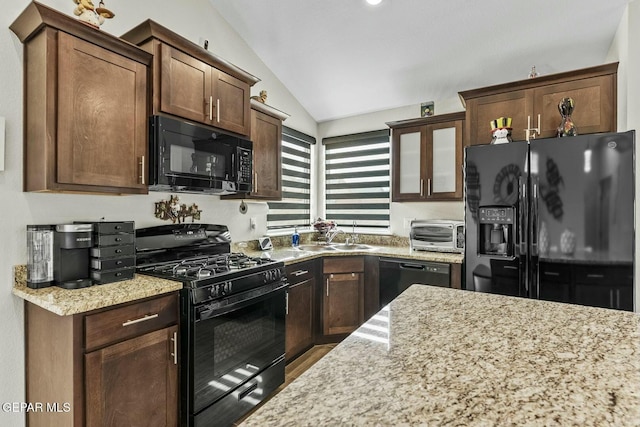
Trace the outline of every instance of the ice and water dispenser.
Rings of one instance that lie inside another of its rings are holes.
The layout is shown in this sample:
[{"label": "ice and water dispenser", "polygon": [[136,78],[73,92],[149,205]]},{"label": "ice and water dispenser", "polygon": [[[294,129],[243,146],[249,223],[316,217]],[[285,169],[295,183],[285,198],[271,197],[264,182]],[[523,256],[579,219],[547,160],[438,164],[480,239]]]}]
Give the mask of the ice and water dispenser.
[{"label": "ice and water dispenser", "polygon": [[486,255],[510,257],[514,255],[514,243],[516,219],[516,212],[515,207],[509,206],[481,206],[479,209],[479,234],[478,255]]}]

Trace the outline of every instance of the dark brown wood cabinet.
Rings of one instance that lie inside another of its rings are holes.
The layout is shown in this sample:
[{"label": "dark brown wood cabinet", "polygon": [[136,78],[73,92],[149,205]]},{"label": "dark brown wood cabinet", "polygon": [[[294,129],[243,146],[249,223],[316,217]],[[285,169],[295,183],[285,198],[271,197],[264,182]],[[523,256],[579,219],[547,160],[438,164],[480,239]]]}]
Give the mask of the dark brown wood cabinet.
[{"label": "dark brown wood cabinet", "polygon": [[464,112],[386,123],[392,130],[392,202],[462,200],[463,191],[462,178]]},{"label": "dark brown wood cabinet", "polygon": [[558,109],[558,104],[563,97],[570,97],[574,99],[575,107],[572,117],[579,134],[617,131],[617,72],[618,62],[599,66],[545,76],[461,92],[459,94],[466,107],[465,138],[465,145],[488,144],[492,140],[490,121],[502,117],[512,117],[512,139],[516,141],[526,139],[525,129],[538,127],[538,115],[540,118],[540,133],[535,136],[541,138],[554,137],[562,119]]},{"label": "dark brown wood cabinet", "polygon": [[24,44],[25,82],[25,127],[24,134],[25,170],[24,190],[31,191],[134,193],[147,193],[146,176],[148,98],[147,79],[152,56],[142,50],[106,33],[97,31],[74,19],[38,3],[31,3],[10,27]]},{"label": "dark brown wood cabinet", "polygon": [[316,270],[316,260],[312,260],[286,266],[286,273],[290,285],[287,292],[286,309],[285,361],[288,363],[301,353],[313,346],[315,338],[315,314]]},{"label": "dark brown wood cabinet", "polygon": [[169,114],[230,131],[242,135],[250,135],[251,122],[250,113],[250,89],[259,79],[225,60],[211,53],[192,42],[151,20],[147,20],[122,36],[126,40],[153,54],[153,114]]},{"label": "dark brown wood cabinet", "polygon": [[323,332],[325,336],[351,333],[364,322],[364,256],[325,258],[323,262]]},{"label": "dark brown wood cabinet", "polygon": [[251,99],[251,140],[253,144],[253,166],[252,189],[251,193],[221,196],[223,199],[232,198],[240,198],[270,200],[280,200],[282,196],[282,124],[288,115],[272,107]]},{"label": "dark brown wood cabinet", "polygon": [[27,416],[28,426],[120,426],[125,425],[148,426],[178,426],[178,295],[173,293],[92,312],[66,316],[60,316],[25,301],[26,374],[27,402],[40,402],[69,403],[69,411],[55,412],[30,412]]}]

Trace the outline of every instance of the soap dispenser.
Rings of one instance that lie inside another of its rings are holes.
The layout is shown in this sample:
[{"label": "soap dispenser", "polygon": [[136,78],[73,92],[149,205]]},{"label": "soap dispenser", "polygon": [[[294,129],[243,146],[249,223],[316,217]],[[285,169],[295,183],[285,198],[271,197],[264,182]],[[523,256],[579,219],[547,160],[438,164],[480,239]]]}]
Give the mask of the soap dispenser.
[{"label": "soap dispenser", "polygon": [[292,247],[298,247],[299,245],[300,236],[297,230],[297,226],[295,229],[294,227],[294,232],[292,236]]}]

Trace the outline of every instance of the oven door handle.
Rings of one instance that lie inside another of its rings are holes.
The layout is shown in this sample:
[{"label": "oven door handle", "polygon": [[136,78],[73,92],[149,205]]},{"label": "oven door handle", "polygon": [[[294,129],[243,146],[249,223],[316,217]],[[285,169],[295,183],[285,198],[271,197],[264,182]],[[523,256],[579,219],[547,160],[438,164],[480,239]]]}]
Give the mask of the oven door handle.
[{"label": "oven door handle", "polygon": [[[225,314],[232,311],[240,309],[271,297],[278,292],[284,292],[288,286],[288,282],[283,281],[280,285],[264,293],[255,295],[229,304],[221,305],[216,306],[210,309],[201,311],[199,317],[195,322],[205,320]],[[283,305],[284,303],[284,297],[283,299]]]}]

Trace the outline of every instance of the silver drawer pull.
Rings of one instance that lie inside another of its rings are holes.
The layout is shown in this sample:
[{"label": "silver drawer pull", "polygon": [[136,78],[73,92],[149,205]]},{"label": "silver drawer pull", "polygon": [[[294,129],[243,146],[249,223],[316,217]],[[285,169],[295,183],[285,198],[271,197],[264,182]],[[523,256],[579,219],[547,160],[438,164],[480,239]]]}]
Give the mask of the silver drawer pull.
[{"label": "silver drawer pull", "polygon": [[587,274],[587,277],[590,278],[604,278],[604,275],[602,274]]},{"label": "silver drawer pull", "polygon": [[544,272],[544,275],[551,276],[559,276],[560,274],[556,272]]},{"label": "silver drawer pull", "polygon": [[144,317],[133,320],[129,320],[123,323],[122,325],[123,327],[142,322],[150,320],[158,317],[159,316],[156,312],[156,314],[150,315],[145,315]]},{"label": "silver drawer pull", "polygon": [[518,267],[512,266],[504,266],[505,269],[516,270],[518,270]]},{"label": "silver drawer pull", "polygon": [[310,271],[306,270],[301,270],[294,272],[293,275],[298,276],[300,276],[308,273]]}]

